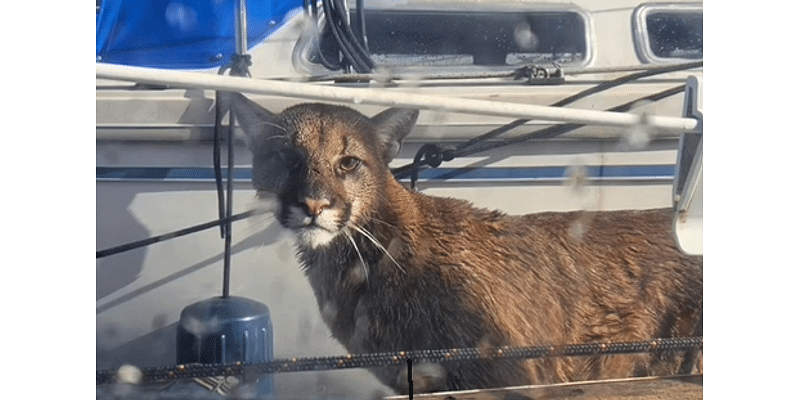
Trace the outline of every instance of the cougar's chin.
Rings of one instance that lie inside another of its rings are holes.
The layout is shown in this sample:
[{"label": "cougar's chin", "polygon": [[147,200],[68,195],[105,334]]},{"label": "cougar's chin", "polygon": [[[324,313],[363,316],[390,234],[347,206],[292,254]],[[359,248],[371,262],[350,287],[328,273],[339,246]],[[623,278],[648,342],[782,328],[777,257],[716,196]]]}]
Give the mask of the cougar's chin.
[{"label": "cougar's chin", "polygon": [[311,248],[321,248],[331,243],[339,234],[339,232],[333,232],[321,227],[311,226],[310,227],[302,228],[296,231],[300,241]]}]

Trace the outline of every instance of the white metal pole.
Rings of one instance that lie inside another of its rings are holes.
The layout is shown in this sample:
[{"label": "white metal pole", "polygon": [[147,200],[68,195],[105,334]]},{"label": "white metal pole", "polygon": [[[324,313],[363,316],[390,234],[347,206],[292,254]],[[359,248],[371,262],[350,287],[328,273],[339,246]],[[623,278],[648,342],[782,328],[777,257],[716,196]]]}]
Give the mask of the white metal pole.
[{"label": "white metal pole", "polygon": [[[348,88],[296,82],[289,82],[191,72],[124,66],[96,63],[96,78],[103,79],[130,81],[175,87],[183,87],[291,97],[317,101],[325,101],[412,108],[441,111],[571,123],[616,126],[633,126],[642,123],[642,117],[637,114],[575,109],[472,99],[457,98],[391,91],[378,88]],[[689,118],[648,116],[646,122],[649,126],[662,130],[680,132],[693,130],[697,124],[696,120]]]},{"label": "white metal pole", "polygon": [[246,0],[240,0],[238,3],[238,10],[237,17],[235,22],[237,27],[236,32],[236,53],[239,55],[243,55],[247,53],[248,48],[247,39],[248,41],[247,32],[247,23]]}]

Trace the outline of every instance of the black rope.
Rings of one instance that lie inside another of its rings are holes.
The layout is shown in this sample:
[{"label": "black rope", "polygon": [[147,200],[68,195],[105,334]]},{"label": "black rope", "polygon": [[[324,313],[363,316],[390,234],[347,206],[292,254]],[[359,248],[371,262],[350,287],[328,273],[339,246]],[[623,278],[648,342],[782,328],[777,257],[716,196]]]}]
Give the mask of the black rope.
[{"label": "black rope", "polygon": [[[247,364],[239,362],[231,364],[190,364],[142,369],[142,383],[215,376],[242,375],[252,373],[276,373],[378,367],[396,365],[412,360],[417,363],[424,362],[430,363],[471,361],[481,359],[523,359],[630,354],[654,352],[673,352],[691,349],[703,349],[703,337],[686,337],[684,338],[666,338],[629,342],[598,342],[581,344],[520,347],[505,346],[490,348],[473,348],[388,352],[326,357],[279,359],[267,362]],[[113,383],[116,370],[96,370],[96,385]]]},{"label": "black rope", "polygon": [[[538,137],[554,137],[586,125],[580,124],[568,124],[555,126],[527,134],[514,139],[497,143],[478,145],[531,121],[530,119],[519,119],[456,146],[454,152],[454,157],[459,157],[505,146]],[[641,71],[623,76],[597,85],[551,104],[552,107],[562,107],[589,96],[646,77],[700,67],[704,64],[701,61],[673,65]],[[396,177],[409,170],[412,170],[412,189],[415,185],[418,167],[428,164],[421,164],[416,161],[392,170]],[[621,111],[629,109],[634,104],[640,101],[654,98],[651,95],[608,110],[606,111]],[[668,95],[676,94],[670,89]]]},{"label": "black rope", "polygon": [[[371,72],[375,66],[367,47],[366,29],[363,8],[363,4],[357,2],[357,14],[352,23],[348,23],[348,12],[342,0],[321,0],[326,24],[325,26],[332,35],[337,45],[337,50],[340,54],[336,62],[329,61],[321,50],[319,37],[314,38],[315,47],[317,51],[317,55],[322,65],[331,70],[341,69],[347,72],[351,66],[356,73],[363,74]],[[311,15],[312,20],[316,25],[317,17],[317,10],[316,5],[309,7],[308,2],[306,8]],[[353,30],[354,24],[359,32],[358,38]],[[313,0],[309,3],[314,4]]]},{"label": "black rope", "polygon": [[[406,173],[410,172],[411,188],[415,190],[418,177],[418,169],[423,166],[438,167],[442,160],[449,161],[455,158],[469,155],[494,149],[534,139],[545,139],[552,138],[585,126],[587,124],[564,124],[552,126],[517,136],[513,138],[492,142],[482,142],[482,140],[472,140],[459,146],[443,146],[429,143],[422,146],[418,151],[412,163],[392,169],[394,176],[398,178],[404,177]],[[657,101],[684,91],[686,85],[682,85],[633,100],[606,110],[612,112],[627,112],[635,105],[644,101]],[[481,136],[485,141],[489,134],[496,136],[511,125],[518,126],[524,124],[526,120],[518,120]]]},{"label": "black rope", "polygon": [[369,55],[368,40],[367,38],[366,23],[364,5],[364,0],[356,0],[356,5],[355,26],[357,27],[359,36],[358,35],[359,42],[365,50],[367,55]]},{"label": "black rope", "polygon": [[[222,120],[226,111],[220,105],[221,93],[215,90],[215,127],[213,133],[213,166],[218,205],[218,215],[221,220],[225,217],[225,199],[222,184],[221,159],[221,153],[220,149],[223,125]],[[225,238],[226,224],[219,224],[221,237]]]},{"label": "black rope", "polygon": [[413,400],[413,376],[412,365],[413,363],[411,357],[406,360],[407,364],[407,372],[408,392],[409,400]]},{"label": "black rope", "polygon": [[[425,165],[435,168],[439,166],[444,161],[451,161],[455,155],[455,149],[451,147],[445,147],[435,144],[425,144],[420,148],[416,154],[412,165],[419,167]],[[418,177],[418,172],[419,168],[411,168],[411,188],[415,190]]]},{"label": "black rope", "polygon": [[233,133],[234,117],[232,111],[229,115],[229,125],[227,130],[228,146],[228,162],[226,184],[227,182],[227,194],[225,216],[224,254],[223,263],[223,286],[222,298],[226,298],[229,296],[231,261],[231,255],[230,255],[232,239],[232,222],[229,217],[233,214],[233,181],[234,159]]},{"label": "black rope", "polygon": [[[497,142],[490,142],[484,143],[479,146],[473,146],[472,148],[460,149],[455,152],[456,156],[464,156],[486,151],[522,142],[533,139],[546,139],[553,138],[582,127],[587,126],[586,124],[564,124],[549,127],[508,139]],[[685,89],[685,85],[680,85],[675,87],[630,101],[620,105],[604,110],[610,112],[624,112],[628,111],[635,105],[642,102],[651,101],[657,101],[676,94],[682,93]]]},{"label": "black rope", "polygon": [[[608,81],[604,82],[558,101],[552,104],[551,107],[563,107],[587,97],[646,77],[700,67],[703,66],[703,61],[672,65],[651,69],[630,74]],[[457,147],[457,151],[459,155],[466,154],[472,154],[475,152],[468,152],[468,148],[476,144],[498,136],[512,129],[531,121],[530,119],[518,119],[504,126],[472,139]],[[616,111],[618,110],[612,109],[608,111]]]},{"label": "black rope", "polygon": [[[234,114],[229,112],[230,104],[223,107],[220,101],[223,94],[219,91],[215,91],[216,105],[213,155],[215,178],[218,200],[218,208],[222,222],[220,226],[224,241],[223,276],[223,287],[222,298],[229,297],[230,277],[230,252],[232,240],[231,223],[233,196],[233,180],[234,158],[233,135],[235,120]],[[252,64],[250,55],[236,53],[231,56],[231,62],[218,71],[221,76],[228,69],[231,76],[250,77],[249,68]],[[220,143],[224,128],[228,150],[227,154],[228,168],[227,166],[226,188],[227,196],[223,195],[221,171],[221,154]],[[222,119],[227,112],[229,115],[227,128],[222,123]]]},{"label": "black rope", "polygon": [[[481,144],[487,141],[531,121],[531,119],[519,119],[469,140],[456,146],[454,152],[454,157],[459,157],[500,147],[537,137],[553,137],[578,128],[585,125],[573,124],[558,125],[550,128],[545,128],[541,131],[533,132],[500,144]],[[553,103],[550,107],[563,107],[584,98],[636,80],[656,75],[701,67],[704,61],[699,61],[665,66],[658,68],[647,69],[604,82]],[[397,177],[401,176],[407,171],[411,170],[414,175],[417,168],[428,164],[420,164],[412,163],[393,169],[393,174]],[[627,110],[637,102],[652,97],[647,96],[617,107],[625,106]],[[620,108],[613,108],[606,111],[620,111]]]},{"label": "black rope", "polygon": [[96,251],[96,258],[101,258],[154,244],[159,242],[184,236],[225,224],[229,222],[237,221],[246,218],[263,213],[263,211],[250,210],[239,214],[233,215],[229,218],[224,218],[200,224],[165,234],[136,241],[102,250]]},{"label": "black rope", "polygon": [[[220,106],[220,100],[222,95],[220,91],[215,91],[215,126],[213,134],[213,165],[218,203],[218,211],[220,219],[226,218],[226,203],[223,190],[221,170],[221,141],[223,136],[228,137],[230,141],[233,127],[233,119],[231,115],[227,131],[223,132],[225,128],[222,121],[225,115],[229,110]],[[233,54],[229,63],[221,67],[218,71],[218,75],[223,75],[228,71],[231,76],[243,76],[250,77],[249,68],[252,64],[250,55],[246,54]],[[220,234],[222,238],[226,238],[226,231],[227,227],[223,224],[220,224]]]},{"label": "black rope", "polygon": [[[342,61],[340,57],[334,62],[329,61],[327,57],[323,52],[320,45],[321,32],[315,32],[312,38],[312,42],[318,59],[323,66],[328,69],[334,71],[342,69]],[[318,12],[316,2],[316,0],[310,2],[311,7],[306,7],[310,15],[316,31],[318,16]]]}]

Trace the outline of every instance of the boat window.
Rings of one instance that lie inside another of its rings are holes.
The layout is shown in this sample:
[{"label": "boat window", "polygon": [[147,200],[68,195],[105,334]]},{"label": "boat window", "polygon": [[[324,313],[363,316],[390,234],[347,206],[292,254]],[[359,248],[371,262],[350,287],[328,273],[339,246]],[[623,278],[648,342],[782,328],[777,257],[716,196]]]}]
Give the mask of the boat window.
[{"label": "boat window", "polygon": [[639,7],[634,11],[634,31],[638,56],[645,62],[666,62],[689,59],[703,59],[703,22],[702,3],[682,4],[660,4],[646,4]]},{"label": "boat window", "polygon": [[[426,67],[513,66],[529,64],[545,64],[558,63],[562,65],[580,66],[590,61],[588,18],[579,10],[492,10],[424,10],[368,9],[364,11],[368,50],[376,65],[390,67],[422,66]],[[330,29],[324,29],[319,42],[321,55],[330,60],[336,59],[338,55],[336,39]],[[319,53],[310,50],[307,58],[314,64],[321,65]]]}]

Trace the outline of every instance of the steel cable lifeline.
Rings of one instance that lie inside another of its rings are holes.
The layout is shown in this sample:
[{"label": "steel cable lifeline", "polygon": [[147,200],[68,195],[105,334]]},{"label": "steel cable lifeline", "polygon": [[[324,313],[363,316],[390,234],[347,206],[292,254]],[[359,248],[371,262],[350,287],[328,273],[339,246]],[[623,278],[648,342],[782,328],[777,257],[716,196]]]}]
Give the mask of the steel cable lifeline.
[{"label": "steel cable lifeline", "polygon": [[[615,355],[656,352],[674,352],[684,350],[703,349],[703,337],[686,337],[684,338],[660,338],[648,340],[628,342],[604,342],[564,345],[548,345],[521,347],[505,346],[486,348],[473,348],[403,351],[360,354],[351,354],[340,356],[279,359],[263,363],[246,364],[240,362],[233,364],[190,364],[162,367],[145,368],[141,370],[143,383],[214,376],[227,376],[236,375],[329,370],[399,365],[410,360],[415,363],[461,362],[474,360],[511,359],[526,359],[560,357]],[[117,370],[96,370],[96,385],[113,383]]]}]

